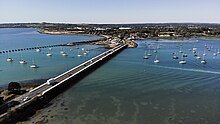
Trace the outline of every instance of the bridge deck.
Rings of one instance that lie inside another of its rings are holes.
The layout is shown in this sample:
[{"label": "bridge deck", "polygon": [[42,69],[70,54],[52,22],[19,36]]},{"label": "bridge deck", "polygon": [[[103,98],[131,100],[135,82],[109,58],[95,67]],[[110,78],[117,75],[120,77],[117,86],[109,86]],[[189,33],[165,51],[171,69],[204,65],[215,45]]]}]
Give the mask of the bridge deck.
[{"label": "bridge deck", "polygon": [[54,78],[54,82],[56,82],[52,85],[45,83],[39,86],[27,93],[21,96],[14,99],[13,100],[13,101],[17,101],[21,103],[17,106],[19,106],[23,105],[22,103],[26,103],[26,102],[31,100],[32,98],[37,97],[43,95],[48,92],[52,89],[63,83],[73,77],[94,64],[100,61],[106,57],[107,57],[116,52],[127,46],[125,45],[119,45],[114,48],[107,51],[81,64],[66,72]]}]

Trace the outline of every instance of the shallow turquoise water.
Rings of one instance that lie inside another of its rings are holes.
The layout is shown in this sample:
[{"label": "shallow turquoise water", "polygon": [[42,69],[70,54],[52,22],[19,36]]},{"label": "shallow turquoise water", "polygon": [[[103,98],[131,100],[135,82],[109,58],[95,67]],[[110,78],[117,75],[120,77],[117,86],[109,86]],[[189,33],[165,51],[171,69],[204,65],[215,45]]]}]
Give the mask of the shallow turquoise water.
[{"label": "shallow turquoise water", "polygon": [[[83,45],[85,46],[65,47],[56,47],[49,51],[49,48],[41,49],[41,52],[37,52],[34,50],[27,51],[17,52],[6,54],[0,54],[0,86],[7,84],[12,81],[22,81],[40,79],[45,79],[56,76],[83,62],[96,55],[106,50],[99,46]],[[40,34],[34,29],[0,29],[0,49],[26,48],[27,47],[40,46],[52,44],[58,44],[77,41],[90,40],[100,38],[96,36],[75,35],[71,36],[65,35],[50,35]],[[82,48],[89,51],[87,55],[80,57],[76,56],[82,52]],[[40,67],[37,69],[33,69],[28,67],[34,63]],[[66,57],[62,56],[60,53],[61,50],[67,53],[69,55]],[[28,63],[25,65],[20,64],[19,61],[23,59]],[[6,60],[8,57],[13,58],[14,62],[7,62]],[[51,57],[45,56],[49,52],[54,55]]]},{"label": "shallow turquoise water", "polygon": [[[70,124],[74,123],[81,124],[166,124],[215,124],[220,122],[220,83],[220,55],[214,57],[212,52],[207,52],[206,59],[208,63],[206,65],[202,65],[199,60],[196,59],[188,49],[194,47],[194,46],[198,48],[199,53],[203,53],[205,44],[212,46],[216,49],[220,48],[220,41],[216,40],[212,40],[198,39],[198,42],[192,42],[197,40],[193,39],[188,42],[183,44],[182,50],[188,54],[186,65],[180,65],[178,60],[172,60],[172,52],[180,51],[178,47],[180,43],[167,43],[148,40],[139,42],[139,47],[134,49],[127,49],[96,70],[77,84],[62,94],[52,101],[51,100],[52,105],[36,114],[30,121],[24,122],[27,123],[38,122],[38,121],[51,123],[52,124]],[[155,53],[152,52],[152,57],[148,60],[143,60],[144,52],[149,49],[145,45],[149,43],[154,44],[161,44],[161,49],[159,49],[157,55],[160,60],[160,64],[154,64]]]}]

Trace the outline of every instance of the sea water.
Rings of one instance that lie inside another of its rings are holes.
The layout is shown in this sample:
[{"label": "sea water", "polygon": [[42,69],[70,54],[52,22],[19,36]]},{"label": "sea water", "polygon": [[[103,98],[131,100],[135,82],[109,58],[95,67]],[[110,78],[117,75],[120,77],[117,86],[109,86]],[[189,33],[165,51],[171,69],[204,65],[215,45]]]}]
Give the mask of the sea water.
[{"label": "sea water", "polygon": [[[213,56],[213,49],[218,49],[220,46],[220,40],[194,39],[182,41],[172,41],[166,42],[163,40],[156,41],[152,40],[138,41],[139,46],[136,48],[130,48],[126,49],[108,62],[80,81],[74,86],[59,96],[51,102],[50,106],[40,111],[26,123],[38,122],[56,124],[70,124],[74,123],[81,124],[163,124],[181,124],[216,123],[220,122],[220,55],[216,56]],[[201,60],[197,60],[189,49],[196,47],[199,55],[203,54],[205,44],[213,46],[212,51],[206,52],[206,56],[207,64],[201,64]],[[181,50],[189,56],[185,59],[188,63],[184,65],[179,64],[180,59],[174,61],[171,54],[174,52],[181,58],[179,46],[182,46]],[[152,55],[148,60],[143,59],[145,51],[149,51],[149,48]],[[157,53],[154,53],[152,47],[148,46],[148,44],[155,46],[161,45]],[[160,63],[156,64],[153,62],[157,54]]]},{"label": "sea water", "polygon": [[[106,50],[100,46],[90,45],[81,45],[83,46],[63,47],[56,47],[49,49],[50,48],[41,49],[41,52],[37,52],[36,50],[32,50],[16,52],[0,54],[0,85],[5,85],[13,81],[25,81],[30,80],[47,79],[56,76],[89,59],[96,55],[101,53]],[[26,28],[28,29],[20,28],[13,29],[0,29],[0,50],[8,50],[22,48],[41,46],[57,44],[61,44],[71,42],[90,40],[98,39],[98,36],[82,35],[55,35],[39,34],[36,29],[32,29]],[[35,64],[40,67],[36,69],[30,68],[31,64]],[[82,53],[88,50],[88,54],[78,57],[78,54],[84,54]],[[68,56],[62,56],[60,51],[62,51],[68,54]],[[7,62],[6,59],[8,58],[12,58],[14,62]],[[28,63],[26,64],[20,64],[19,61],[24,60]],[[51,53],[54,54],[50,57],[46,56],[47,53]]]}]

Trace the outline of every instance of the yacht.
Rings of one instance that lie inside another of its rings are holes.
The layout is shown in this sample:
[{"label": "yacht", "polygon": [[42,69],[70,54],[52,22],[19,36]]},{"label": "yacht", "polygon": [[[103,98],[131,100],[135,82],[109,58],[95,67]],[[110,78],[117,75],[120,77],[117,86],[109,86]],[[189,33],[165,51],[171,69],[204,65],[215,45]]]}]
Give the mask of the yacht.
[{"label": "yacht", "polygon": [[33,64],[29,66],[32,68],[38,68],[40,67],[35,64]]},{"label": "yacht", "polygon": [[46,56],[52,56],[52,54],[51,53],[47,53]]},{"label": "yacht", "polygon": [[157,60],[157,54],[154,61],[154,63],[159,63],[160,62],[158,58]]},{"label": "yacht", "polygon": [[206,51],[204,50],[203,56],[206,56]]},{"label": "yacht", "polygon": [[150,51],[149,49],[147,56],[151,56]]},{"label": "yacht", "polygon": [[178,62],[180,63],[178,64],[186,64],[186,60],[182,60]]},{"label": "yacht", "polygon": [[219,48],[217,54],[220,54]]},{"label": "yacht", "polygon": [[186,64],[186,60],[184,58],[182,54],[182,58],[179,62],[179,64]]},{"label": "yacht", "polygon": [[213,53],[213,56],[217,56],[217,53]]},{"label": "yacht", "polygon": [[60,49],[60,54],[66,53],[64,52],[62,47],[60,47],[61,51]]},{"label": "yacht", "polygon": [[174,55],[173,58],[174,59],[178,59],[178,56]]},{"label": "yacht", "polygon": [[206,64],[207,62],[203,57],[203,60],[201,60],[201,64]]},{"label": "yacht", "polygon": [[183,54],[183,57],[188,57],[188,55],[187,54]]},{"label": "yacht", "polygon": [[63,51],[62,56],[68,56],[68,54],[64,52]]},{"label": "yacht", "polygon": [[7,58],[6,61],[8,62],[12,62],[14,60],[11,58]]},{"label": "yacht", "polygon": [[36,52],[40,52],[41,50],[40,49],[36,49]]},{"label": "yacht", "polygon": [[197,51],[197,47],[196,49],[195,45],[192,49],[193,51]]},{"label": "yacht", "polygon": [[47,54],[46,55],[46,56],[51,57],[52,55],[51,51],[52,49],[53,48],[49,48],[49,50]]},{"label": "yacht", "polygon": [[196,59],[201,59],[200,55],[199,57],[199,52],[196,57],[195,55]]},{"label": "yacht", "polygon": [[39,66],[35,64],[34,59],[32,62],[32,65],[30,65],[30,68],[35,68],[33,69],[39,68]]},{"label": "yacht", "polygon": [[179,52],[179,53],[183,53],[182,49],[181,51],[181,46]]},{"label": "yacht", "polygon": [[26,64],[28,63],[24,60],[20,60],[19,63],[22,64]]},{"label": "yacht", "polygon": [[201,59],[201,57],[199,56],[197,56],[196,59]]},{"label": "yacht", "polygon": [[175,51],[173,54],[172,52],[173,58],[173,59],[177,59],[180,58],[176,55]]},{"label": "yacht", "polygon": [[147,53],[146,51],[143,57],[143,59],[148,59],[149,57],[148,58]]},{"label": "yacht", "polygon": [[66,53],[64,51],[60,51],[60,54]]},{"label": "yacht", "polygon": [[196,53],[197,49],[194,44],[194,47],[192,49],[193,53]]},{"label": "yacht", "polygon": [[195,54],[194,53],[194,57],[197,57],[199,55]]}]

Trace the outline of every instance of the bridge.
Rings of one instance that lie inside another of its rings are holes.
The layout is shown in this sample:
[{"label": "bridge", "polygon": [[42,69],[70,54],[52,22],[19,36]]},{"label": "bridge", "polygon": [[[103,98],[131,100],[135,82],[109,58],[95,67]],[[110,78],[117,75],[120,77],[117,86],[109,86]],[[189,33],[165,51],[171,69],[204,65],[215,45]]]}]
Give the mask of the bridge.
[{"label": "bridge", "polygon": [[[56,92],[56,89],[61,87],[61,88],[66,85],[70,85],[67,83],[72,83],[67,81],[76,78],[74,77],[81,76],[82,78],[83,73],[92,69],[96,69],[95,68],[103,63],[127,47],[127,45],[121,44],[113,48],[96,56],[85,62],[58,76],[50,79],[48,81],[24,94],[14,99],[9,102],[10,106],[8,104],[8,108],[9,106],[11,110],[15,111],[18,109],[25,108],[25,106],[28,106],[37,100],[47,96],[49,94]],[[7,114],[9,113],[7,112],[1,114],[0,116],[0,120],[6,118],[4,117],[9,117]]]}]

